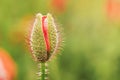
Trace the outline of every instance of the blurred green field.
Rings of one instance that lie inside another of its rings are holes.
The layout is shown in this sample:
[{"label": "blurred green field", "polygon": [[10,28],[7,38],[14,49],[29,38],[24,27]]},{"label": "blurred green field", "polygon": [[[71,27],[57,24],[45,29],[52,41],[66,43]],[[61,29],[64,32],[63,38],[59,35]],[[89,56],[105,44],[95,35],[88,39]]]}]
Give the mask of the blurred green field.
[{"label": "blurred green field", "polygon": [[[25,49],[23,31],[24,28],[28,22],[26,22],[30,20],[39,12],[43,14],[52,13],[52,14],[55,18],[60,26],[64,29],[65,37],[65,45],[63,48],[63,52],[62,50],[60,55],[59,55],[49,63],[49,69],[50,73],[49,76],[50,80],[120,80],[120,26],[120,19],[117,20],[113,19],[109,19],[109,15],[107,15],[107,0],[63,0],[64,4],[65,5],[59,5],[63,8],[59,8],[59,6],[55,6],[52,2],[54,0],[1,0],[0,3],[0,47],[1,47],[7,50],[13,58],[17,65],[18,71],[17,77],[16,80],[36,80],[37,78],[36,74],[37,70],[37,65],[33,60],[30,55]],[[60,0],[55,0],[58,1]],[[117,0],[112,0],[115,1]],[[53,7],[58,7],[56,8]]]}]

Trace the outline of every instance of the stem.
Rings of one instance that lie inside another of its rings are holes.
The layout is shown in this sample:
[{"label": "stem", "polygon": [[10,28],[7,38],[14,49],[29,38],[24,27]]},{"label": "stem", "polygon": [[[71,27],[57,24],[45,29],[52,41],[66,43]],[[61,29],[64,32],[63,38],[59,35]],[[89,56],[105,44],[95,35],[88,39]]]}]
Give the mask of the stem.
[{"label": "stem", "polygon": [[38,74],[39,80],[48,80],[48,74],[47,63],[39,63],[38,66],[40,70],[40,72]]}]

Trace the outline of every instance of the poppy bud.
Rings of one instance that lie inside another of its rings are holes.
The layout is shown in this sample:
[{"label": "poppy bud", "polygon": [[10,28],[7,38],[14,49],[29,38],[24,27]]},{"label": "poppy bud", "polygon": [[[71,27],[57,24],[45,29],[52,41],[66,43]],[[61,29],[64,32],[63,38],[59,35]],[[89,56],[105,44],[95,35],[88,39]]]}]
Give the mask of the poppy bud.
[{"label": "poppy bud", "polygon": [[56,54],[59,49],[60,44],[61,45],[60,43],[62,42],[61,38],[60,33],[58,30],[58,28],[57,28],[53,18],[51,14],[48,13],[46,16],[41,15],[43,14],[38,13],[36,16],[35,20],[30,32],[29,33],[30,37],[29,35],[29,41],[28,41],[31,52],[35,60],[39,62],[45,62],[49,60],[54,54]]}]

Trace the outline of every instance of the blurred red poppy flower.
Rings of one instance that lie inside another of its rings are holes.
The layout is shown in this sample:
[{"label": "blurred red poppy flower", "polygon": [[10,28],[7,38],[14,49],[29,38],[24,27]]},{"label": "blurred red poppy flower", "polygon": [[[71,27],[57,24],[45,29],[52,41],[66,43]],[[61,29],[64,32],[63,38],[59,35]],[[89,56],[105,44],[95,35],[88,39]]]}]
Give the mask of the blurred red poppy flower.
[{"label": "blurred red poppy flower", "polygon": [[0,80],[13,80],[16,76],[16,64],[15,63],[9,54],[4,50],[0,48]]},{"label": "blurred red poppy flower", "polygon": [[115,20],[120,20],[120,0],[108,0],[107,3],[107,14],[110,19]]},{"label": "blurred red poppy flower", "polygon": [[66,6],[66,0],[52,0],[51,3],[52,8],[56,11],[59,12],[63,12],[65,10]]}]

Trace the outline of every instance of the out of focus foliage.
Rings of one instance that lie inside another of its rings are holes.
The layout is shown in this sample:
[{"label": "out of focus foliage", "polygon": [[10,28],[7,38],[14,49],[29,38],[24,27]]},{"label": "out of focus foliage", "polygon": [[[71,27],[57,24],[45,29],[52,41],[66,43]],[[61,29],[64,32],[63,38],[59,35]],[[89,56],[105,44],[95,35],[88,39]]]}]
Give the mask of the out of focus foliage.
[{"label": "out of focus foliage", "polygon": [[63,52],[62,50],[62,55],[58,55],[56,59],[52,60],[49,65],[50,71],[50,80],[120,80],[120,46],[120,0],[1,0],[0,3],[0,47],[1,47],[7,50],[13,58],[17,65],[18,69],[18,71],[17,80],[33,80],[37,79],[36,75],[37,69],[36,65],[30,56],[30,55],[26,50],[24,43],[24,29],[29,26],[30,26],[32,22],[31,22],[34,18],[35,14],[39,12],[43,14],[47,14],[48,12],[52,13],[55,18],[57,19],[58,25],[59,26],[63,27],[65,34],[65,46]]}]

